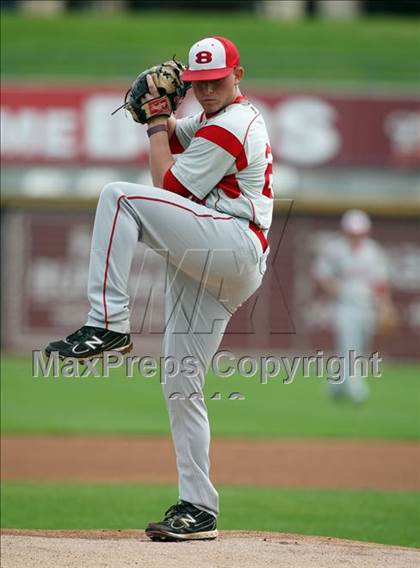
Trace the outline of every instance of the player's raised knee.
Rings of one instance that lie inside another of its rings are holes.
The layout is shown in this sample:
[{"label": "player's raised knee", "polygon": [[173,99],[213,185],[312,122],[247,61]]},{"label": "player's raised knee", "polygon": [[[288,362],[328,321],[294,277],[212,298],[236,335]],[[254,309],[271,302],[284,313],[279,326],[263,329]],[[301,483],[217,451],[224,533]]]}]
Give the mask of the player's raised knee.
[{"label": "player's raised knee", "polygon": [[105,198],[110,199],[110,198],[117,199],[124,194],[124,189],[123,187],[125,182],[121,182],[117,181],[118,182],[111,182],[105,185],[102,190],[100,195],[101,199]]}]

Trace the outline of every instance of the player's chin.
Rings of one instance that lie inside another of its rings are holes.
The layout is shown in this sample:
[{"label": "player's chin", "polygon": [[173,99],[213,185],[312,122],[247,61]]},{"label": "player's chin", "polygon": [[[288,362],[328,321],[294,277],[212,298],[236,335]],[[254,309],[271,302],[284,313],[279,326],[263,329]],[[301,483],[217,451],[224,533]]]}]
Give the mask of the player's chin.
[{"label": "player's chin", "polygon": [[201,101],[200,103],[204,110],[206,114],[219,112],[218,111],[222,108],[222,105],[217,101]]}]

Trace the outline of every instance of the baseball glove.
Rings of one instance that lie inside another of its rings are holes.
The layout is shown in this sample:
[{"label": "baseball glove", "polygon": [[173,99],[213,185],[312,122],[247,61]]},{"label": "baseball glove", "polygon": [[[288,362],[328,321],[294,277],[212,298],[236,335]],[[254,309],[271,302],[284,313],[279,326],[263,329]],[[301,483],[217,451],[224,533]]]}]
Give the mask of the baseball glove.
[{"label": "baseball glove", "polygon": [[[185,67],[181,62],[173,58],[172,60],[162,63],[144,71],[137,77],[125,95],[124,104],[114,111],[113,114],[122,108],[126,108],[131,114],[134,120],[139,123],[145,124],[151,119],[158,116],[170,116],[178,107],[181,103],[192,83],[182,81],[180,76]],[[145,95],[150,94],[146,76],[150,74],[156,86],[160,96],[149,100],[144,100]]]}]

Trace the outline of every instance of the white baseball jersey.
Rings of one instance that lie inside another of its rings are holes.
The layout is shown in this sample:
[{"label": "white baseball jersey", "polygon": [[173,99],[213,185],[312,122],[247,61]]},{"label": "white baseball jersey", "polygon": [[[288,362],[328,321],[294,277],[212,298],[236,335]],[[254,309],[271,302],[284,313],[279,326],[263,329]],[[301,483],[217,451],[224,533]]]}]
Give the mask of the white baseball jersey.
[{"label": "white baseball jersey", "polygon": [[208,207],[233,216],[249,220],[265,231],[269,229],[272,220],[273,202],[273,194],[271,185],[272,173],[272,155],[265,123],[259,111],[241,95],[233,103],[214,115],[207,116],[203,113],[177,120],[175,133],[170,140],[172,153],[181,152],[171,170],[172,175],[201,202]]},{"label": "white baseball jersey", "polygon": [[381,247],[374,241],[368,238],[364,239],[357,248],[352,247],[350,239],[342,236],[330,242],[315,264],[314,271],[316,277],[321,279],[330,278],[335,278],[340,282],[338,303],[366,308],[373,307],[375,290],[387,284],[388,278],[387,263],[385,255]]}]

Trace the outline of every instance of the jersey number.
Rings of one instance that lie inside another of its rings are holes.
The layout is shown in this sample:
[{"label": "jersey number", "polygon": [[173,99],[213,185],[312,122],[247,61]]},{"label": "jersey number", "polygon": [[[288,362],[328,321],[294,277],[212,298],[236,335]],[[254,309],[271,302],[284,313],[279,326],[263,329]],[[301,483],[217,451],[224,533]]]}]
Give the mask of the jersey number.
[{"label": "jersey number", "polygon": [[201,51],[196,54],[195,62],[201,64],[210,63],[212,60],[212,53],[208,51]]},{"label": "jersey number", "polygon": [[271,148],[268,143],[266,146],[266,151],[265,155],[268,161],[268,164],[265,171],[264,177],[265,181],[262,193],[269,198],[273,198],[272,184],[272,180],[273,164],[272,166],[273,158]]}]

